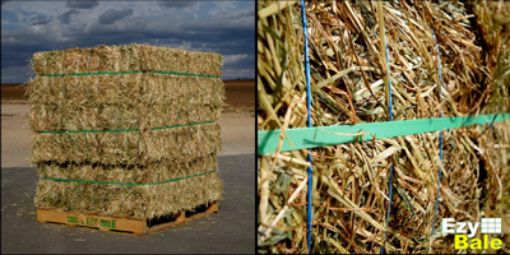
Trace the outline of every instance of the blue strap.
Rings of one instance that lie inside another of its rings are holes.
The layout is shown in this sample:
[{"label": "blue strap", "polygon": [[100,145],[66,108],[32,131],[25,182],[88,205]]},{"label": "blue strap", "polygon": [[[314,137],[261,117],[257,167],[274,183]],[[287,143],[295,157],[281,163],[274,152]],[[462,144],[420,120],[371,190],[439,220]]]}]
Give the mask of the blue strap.
[{"label": "blue strap", "polygon": [[[388,88],[389,92],[388,90],[389,97],[388,101],[389,113],[389,120],[392,121],[393,119],[392,106],[393,102],[392,97],[392,82],[390,74],[389,55],[388,45],[387,40],[385,46],[386,65],[387,70]],[[385,36],[384,34],[381,36]]]},{"label": "blue strap", "polygon": [[[391,212],[392,207],[393,189],[394,164],[391,164],[390,169],[390,173],[388,182],[389,196],[389,203],[385,219],[384,245],[381,247],[380,254],[385,253],[385,249],[384,246],[386,242],[387,238],[387,232],[386,230],[389,223]],[[389,55],[388,44],[386,40],[385,46],[386,66],[387,70],[388,90],[388,100],[389,116],[389,120],[392,121],[393,119],[392,106],[393,102],[392,97],[392,83],[390,74]],[[385,34],[380,35],[384,38]]]},{"label": "blue strap", "polygon": [[[304,0],[301,0],[302,18],[303,29],[304,37],[304,44],[305,66],[306,89],[307,109],[307,126],[308,128],[312,126],[311,119],[311,100],[310,77],[310,68],[309,59],[308,42],[308,38],[306,16],[306,6]],[[311,240],[312,218],[312,205],[313,183],[313,173],[311,165],[312,163],[311,149],[309,149],[307,159],[310,164],[307,169],[308,180],[307,185],[308,185],[307,194],[307,234],[306,232],[307,239],[307,243],[308,253],[311,254]]]},{"label": "blue strap", "polygon": [[[431,237],[434,235],[435,231],[434,225],[437,217],[439,208],[440,192],[440,187],[442,175],[442,169],[440,164],[437,175],[437,194],[435,203],[434,212],[432,223]],[[442,86],[442,70],[440,54],[439,46],[437,42],[434,30],[432,30],[432,36],[435,43],[436,54],[437,58],[437,68],[439,83],[440,88],[439,89],[440,98],[442,101],[442,90],[441,92]],[[443,159],[443,133],[444,132],[440,131],[439,144],[439,156],[441,163]],[[440,109],[440,117],[442,117],[442,112]]]}]

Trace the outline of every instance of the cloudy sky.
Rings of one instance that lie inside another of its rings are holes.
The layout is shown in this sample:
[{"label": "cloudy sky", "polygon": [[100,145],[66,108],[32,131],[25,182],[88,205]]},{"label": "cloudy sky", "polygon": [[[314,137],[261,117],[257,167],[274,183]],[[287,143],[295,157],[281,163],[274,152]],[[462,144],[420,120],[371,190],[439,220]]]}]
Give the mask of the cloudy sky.
[{"label": "cloudy sky", "polygon": [[255,78],[255,5],[253,1],[85,1],[1,1],[1,83],[14,83],[27,81],[30,72],[28,64],[33,52],[74,47],[91,47],[101,44],[122,44],[134,42],[196,50],[204,50],[218,52],[224,55],[223,79]]}]

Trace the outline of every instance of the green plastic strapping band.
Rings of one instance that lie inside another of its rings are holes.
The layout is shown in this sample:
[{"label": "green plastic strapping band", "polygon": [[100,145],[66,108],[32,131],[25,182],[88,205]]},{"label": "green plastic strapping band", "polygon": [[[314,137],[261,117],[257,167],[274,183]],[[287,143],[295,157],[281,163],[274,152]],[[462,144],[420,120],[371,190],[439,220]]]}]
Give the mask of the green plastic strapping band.
[{"label": "green plastic strapping band", "polygon": [[[97,130],[90,129],[76,130],[49,130],[35,131],[41,134],[54,134],[77,133],[109,133],[124,132],[128,132],[139,131],[139,129],[137,128],[132,128],[128,129],[119,129]],[[207,125],[215,123],[214,121],[207,121],[203,122],[195,122],[184,124],[179,124],[163,126],[159,127],[151,128],[151,130],[155,131],[160,130],[176,128],[181,127],[190,126]]]},{"label": "green plastic strapping band", "polygon": [[159,74],[168,75],[187,76],[205,78],[220,78],[220,75],[202,74],[182,72],[159,71],[139,71],[135,70],[133,71],[120,71],[114,72],[110,71],[106,72],[80,72],[74,73],[52,74],[39,74],[42,76],[54,77],[73,76],[81,76],[104,75],[109,75],[130,74],[140,74],[138,73],[147,74]]},{"label": "green plastic strapping band", "polygon": [[[375,140],[392,138],[402,136],[413,135],[450,129],[460,128],[472,125],[477,125],[510,120],[510,113],[498,113],[472,116],[456,117],[427,118],[421,119],[384,122],[366,123],[351,125],[337,125],[307,128],[302,128],[286,129],[285,136],[280,151],[282,152],[348,143],[359,141]],[[272,130],[270,131],[258,131],[257,151],[259,155],[267,154],[271,154],[276,151],[279,140],[280,130]]]},{"label": "green plastic strapping band", "polygon": [[203,176],[208,175],[212,173],[217,172],[216,170],[212,170],[207,172],[181,177],[167,179],[162,181],[147,183],[133,183],[125,182],[103,181],[90,180],[80,179],[70,179],[54,177],[40,177],[44,180],[49,180],[63,182],[71,183],[72,182],[86,184],[109,185],[133,186],[148,186],[159,185],[173,182],[177,182],[183,180],[195,177]]}]

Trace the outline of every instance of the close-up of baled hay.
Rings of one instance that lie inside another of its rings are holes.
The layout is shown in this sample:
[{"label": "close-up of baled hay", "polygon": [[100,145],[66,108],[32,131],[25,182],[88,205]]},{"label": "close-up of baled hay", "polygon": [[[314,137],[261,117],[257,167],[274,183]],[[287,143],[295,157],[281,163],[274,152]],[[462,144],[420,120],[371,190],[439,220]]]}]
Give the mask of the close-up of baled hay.
[{"label": "close-up of baled hay", "polygon": [[31,105],[30,124],[34,132],[32,162],[37,166],[40,179],[35,200],[36,207],[122,217],[149,218],[167,215],[219,200],[223,189],[219,176],[216,156],[221,147],[219,120],[224,100],[224,86],[221,78],[222,56],[215,53],[199,52],[137,44],[116,46],[100,46],[93,48],[79,48],[35,53],[32,60],[32,66],[36,76],[29,84],[28,94]]},{"label": "close-up of baled hay", "polygon": [[[307,150],[274,153],[258,157],[258,253],[308,253],[306,238],[307,206],[307,188],[313,188],[311,231],[312,240],[311,253],[379,253],[382,247],[387,253],[454,253],[453,235],[441,236],[440,219],[453,218],[458,221],[479,222],[482,217],[502,218],[504,227],[510,225],[510,176],[510,122],[505,122],[448,130],[443,132],[443,160],[439,158],[439,132],[360,142],[354,142],[312,149],[313,185],[307,186]],[[322,126],[389,121],[387,76],[392,81],[393,120],[407,120],[445,116],[463,116],[510,112],[510,19],[510,3],[502,1],[476,1],[465,3],[458,1],[306,1],[311,83],[311,117],[313,126]],[[305,96],[304,41],[300,1],[258,1],[258,113],[258,130],[282,130],[281,140],[286,129],[306,127],[307,109]],[[388,183],[391,164],[394,168],[392,205],[389,223],[385,218],[390,199]],[[437,215],[434,208],[438,192],[438,169],[442,169]],[[510,243],[509,227],[501,236],[503,243]],[[386,42],[388,46],[389,76],[386,70],[385,51]],[[442,82],[438,80],[438,63],[441,67]],[[439,49],[440,63],[436,53],[436,44]],[[508,245],[501,252],[510,252]]]}]

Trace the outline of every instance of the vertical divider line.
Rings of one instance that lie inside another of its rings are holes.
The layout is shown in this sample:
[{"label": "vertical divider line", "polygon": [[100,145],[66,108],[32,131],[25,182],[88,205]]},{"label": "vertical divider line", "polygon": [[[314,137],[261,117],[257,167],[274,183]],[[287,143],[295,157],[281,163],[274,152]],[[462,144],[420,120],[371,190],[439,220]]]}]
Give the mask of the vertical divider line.
[{"label": "vertical divider line", "polygon": [[[307,126],[309,129],[312,125],[311,120],[311,100],[310,77],[310,69],[308,43],[308,38],[306,16],[306,8],[305,1],[301,0],[302,17],[302,21],[304,37],[304,44],[305,66],[306,91],[307,111]],[[311,166],[312,160],[311,149],[308,149],[307,161],[311,164],[307,168],[308,181],[307,186],[308,186],[307,191],[307,229],[306,233],[308,254],[311,254],[311,239],[312,221],[313,213],[312,215],[313,183],[313,171]]]}]

